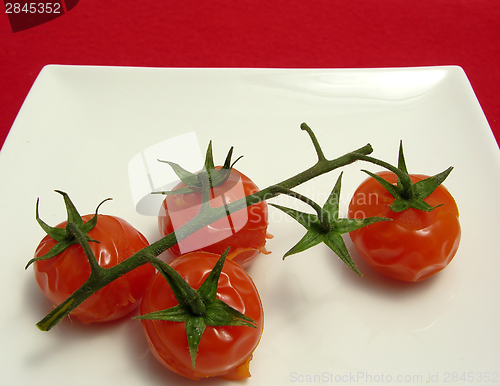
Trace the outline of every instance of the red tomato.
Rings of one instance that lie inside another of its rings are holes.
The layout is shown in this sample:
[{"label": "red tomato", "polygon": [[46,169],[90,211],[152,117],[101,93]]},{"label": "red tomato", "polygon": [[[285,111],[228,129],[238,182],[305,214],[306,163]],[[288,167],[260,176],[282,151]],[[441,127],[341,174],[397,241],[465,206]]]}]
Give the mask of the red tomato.
[{"label": "red tomato", "polygon": [[[260,297],[252,280],[241,266],[230,260],[226,260],[218,283],[217,298],[255,321],[258,328],[243,326],[225,326],[219,327],[207,326],[199,344],[194,371],[188,349],[185,323],[160,320],[141,320],[152,352],[158,361],[170,370],[188,378],[197,379],[219,376],[229,379],[241,379],[250,377],[249,364],[254,351],[260,340],[263,328],[263,311]],[[204,252],[193,252],[177,258],[170,264],[187,282],[193,289],[198,289],[207,277],[220,256]],[[179,304],[167,282],[161,274],[157,274],[151,282],[141,303],[140,314],[144,315],[152,312],[170,308]]]},{"label": "red tomato", "polygon": [[[414,282],[425,279],[446,267],[452,260],[458,248],[461,235],[461,230],[458,218],[459,214],[455,201],[446,188],[441,185],[431,194],[424,201],[433,206],[444,204],[427,213],[413,208],[397,213],[388,208],[394,201],[394,197],[387,192],[375,179],[369,176],[356,190],[349,205],[349,218],[361,218],[375,216],[391,218],[393,221],[382,221],[349,233],[355,248],[367,263],[378,272],[399,280]],[[384,171],[377,174],[389,182],[397,184],[397,176],[391,172]],[[410,175],[412,181],[416,182],[428,177],[423,175]]]},{"label": "red tomato", "polygon": [[[237,263],[244,267],[248,267],[251,263],[261,252],[266,254],[270,253],[265,249],[266,238],[272,237],[267,232],[268,220],[267,203],[263,201],[234,213],[203,228],[182,240],[176,245],[168,250],[176,257],[192,251],[203,251],[221,255],[230,246],[233,257],[237,250]],[[173,232],[191,220],[199,211],[202,200],[202,193],[190,193],[186,194],[167,196],[163,202],[160,211],[158,220],[159,230],[162,237]],[[227,181],[221,185],[212,188],[209,202],[212,207],[218,207],[228,204],[255,192],[259,191],[258,187],[247,177],[233,168]],[[182,181],[173,190],[179,189],[186,186]]]},{"label": "red tomato", "polygon": [[[155,270],[151,265],[146,264],[124,275],[92,295],[69,314],[84,323],[109,321],[117,319],[129,313],[139,305],[148,283],[154,275]],[[56,305],[63,302],[89,278],[91,269],[87,258],[79,244],[74,244],[60,254],[50,259],[37,261],[33,263],[36,280],[43,293]],[[105,215],[99,215],[96,226],[87,235],[100,243],[90,242],[89,244],[95,255],[101,267],[108,268],[116,265],[149,244],[143,235],[124,220],[117,217]],[[35,257],[44,256],[56,243],[48,234],[40,243],[35,253]],[[87,215],[82,217],[84,222],[89,221],[94,215]],[[65,228],[66,221],[56,227]]]}]

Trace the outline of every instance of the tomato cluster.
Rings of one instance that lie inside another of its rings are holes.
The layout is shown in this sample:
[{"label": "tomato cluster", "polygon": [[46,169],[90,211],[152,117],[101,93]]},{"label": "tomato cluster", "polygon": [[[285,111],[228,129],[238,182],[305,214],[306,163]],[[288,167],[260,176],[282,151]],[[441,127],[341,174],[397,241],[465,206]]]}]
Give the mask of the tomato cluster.
[{"label": "tomato cluster", "polygon": [[[202,334],[193,363],[191,347],[188,343],[186,324],[168,320],[142,320],[146,337],[154,355],[165,367],[188,378],[197,379],[218,376],[229,379],[242,379],[250,376],[249,365],[254,351],[260,340],[263,327],[263,313],[261,301],[255,285],[244,269],[261,253],[269,253],[265,248],[268,222],[266,201],[254,205],[229,214],[228,217],[201,229],[172,247],[170,251],[176,258],[169,264],[192,289],[197,290],[210,274],[221,255],[227,255],[217,286],[217,297],[236,314],[240,313],[253,322],[250,327],[229,321],[208,325]],[[140,304],[141,316],[179,306],[179,302],[167,279],[150,264],[144,264],[120,277],[93,294],[69,314],[84,323],[112,321],[128,314]],[[88,257],[79,243],[74,243],[53,257],[46,258],[61,242],[48,235],[39,243],[33,262],[36,281],[45,295],[57,306],[83,285],[93,273]],[[100,267],[110,269],[149,245],[143,235],[124,220],[114,216],[97,215],[95,225],[87,234],[88,244]],[[199,212],[202,200],[202,192],[191,193],[168,196],[164,201],[158,219],[159,229],[162,236],[172,233],[187,223]],[[232,168],[226,180],[210,189],[210,205],[215,208],[231,203],[259,190],[249,178]],[[93,218],[91,214],[81,217],[83,229]],[[54,228],[64,229],[69,222],[63,222]],[[185,186],[182,182],[177,189]]]},{"label": "tomato cluster", "polygon": [[[171,371],[192,379],[200,379],[217,376],[229,379],[242,379],[250,377],[249,364],[263,332],[263,309],[257,288],[245,270],[260,253],[270,253],[265,249],[268,223],[267,203],[263,200],[233,213],[227,210],[226,217],[205,226],[187,236],[176,233],[197,217],[202,207],[223,208],[260,190],[246,175],[229,166],[231,150],[224,166],[214,168],[210,145],[204,171],[214,172],[210,181],[207,173],[199,176],[172,164],[182,181],[163,201],[158,218],[160,236],[175,235],[175,244],[168,250],[176,258],[168,264],[156,258],[160,252],[103,286],[71,311],[70,315],[84,323],[111,321],[123,317],[140,305],[140,318],[151,351],[157,360]],[[432,177],[407,173],[401,146],[398,169],[377,159],[390,170],[371,175],[356,190],[349,204],[349,218],[339,219],[340,176],[326,203],[321,207],[308,198],[282,187],[276,189],[312,205],[316,215],[274,205],[294,218],[307,229],[307,233],[285,256],[301,252],[323,242],[329,247],[354,271],[360,274],[346,247],[342,234],[349,233],[356,251],[376,271],[395,279],[412,282],[424,280],[446,267],[453,258],[459,246],[461,231],[457,206],[451,194],[441,184],[452,168]],[[57,307],[105,268],[115,267],[148,247],[149,243],[143,235],[123,219],[109,215],[80,216],[65,193],[59,192],[65,196],[69,220],[51,228],[36,217],[48,234],[40,243],[30,264],[34,263],[35,279],[43,292]],[[321,150],[317,149],[320,161],[325,160]],[[375,160],[358,154],[359,159]]]}]

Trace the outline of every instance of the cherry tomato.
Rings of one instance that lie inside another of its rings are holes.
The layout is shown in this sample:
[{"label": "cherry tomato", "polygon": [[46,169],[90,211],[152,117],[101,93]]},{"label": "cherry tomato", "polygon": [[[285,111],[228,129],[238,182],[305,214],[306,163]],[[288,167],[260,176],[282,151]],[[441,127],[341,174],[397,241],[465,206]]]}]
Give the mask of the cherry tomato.
[{"label": "cherry tomato", "polygon": [[[391,218],[393,221],[382,221],[349,233],[355,248],[367,263],[378,272],[399,280],[414,282],[423,280],[443,269],[451,262],[458,248],[461,235],[461,230],[459,222],[459,212],[454,199],[445,187],[441,185],[431,194],[424,201],[433,206],[444,204],[428,212],[411,208],[398,213],[393,211],[388,207],[394,202],[394,198],[374,178],[369,177],[356,190],[349,205],[349,218],[361,218],[375,216]],[[392,184],[397,184],[397,176],[391,172],[384,171],[376,174]],[[423,175],[410,175],[413,183],[428,177]]]},{"label": "cherry tomato", "polygon": [[[254,351],[260,340],[263,328],[263,312],[260,297],[252,280],[241,266],[230,260],[226,260],[218,283],[217,298],[223,301],[233,308],[256,321],[257,328],[242,326],[207,326],[199,344],[194,371],[193,369],[187,341],[185,323],[160,320],[142,320],[143,325],[150,348],[157,360],[170,370],[188,378],[197,379],[219,376],[229,379],[241,379],[250,377],[249,364]],[[220,256],[205,252],[192,252],[175,259],[170,265],[183,277],[192,288],[198,289],[209,274]],[[161,274],[157,274],[152,280],[142,301],[140,311],[142,315],[176,306],[178,303],[169,285]]]},{"label": "cherry tomato", "polygon": [[[92,295],[69,314],[84,323],[111,321],[124,316],[136,308],[140,303],[148,283],[154,275],[155,269],[147,263],[124,275]],[[40,260],[33,263],[36,281],[44,294],[56,305],[60,304],[84,283],[89,278],[91,270],[87,257],[78,243],[69,247],[57,256],[47,260]],[[98,215],[97,225],[87,234],[93,239],[99,241],[89,243],[101,267],[108,268],[116,265],[149,244],[144,236],[123,219],[117,217],[105,215]],[[44,255],[57,243],[50,236],[46,236],[40,243],[35,253],[36,258]],[[81,216],[84,222],[89,221],[94,215]],[[65,228],[66,221],[56,227]]]},{"label": "cherry tomato", "polygon": [[[238,251],[236,262],[246,269],[260,253],[270,253],[265,249],[266,239],[272,237],[267,234],[268,218],[267,202],[263,201],[230,214],[226,217],[203,228],[182,240],[170,249],[170,253],[176,257],[192,251],[203,251],[221,255],[230,245],[232,253]],[[192,193],[178,195],[171,195],[166,197],[161,206],[158,221],[160,235],[164,236],[173,232],[191,220],[199,211],[202,200],[202,193]],[[257,186],[246,176],[233,168],[227,181],[222,184],[211,189],[210,204],[214,207],[219,207],[235,201],[259,190]],[[181,182],[173,190],[179,189],[187,186]]]}]

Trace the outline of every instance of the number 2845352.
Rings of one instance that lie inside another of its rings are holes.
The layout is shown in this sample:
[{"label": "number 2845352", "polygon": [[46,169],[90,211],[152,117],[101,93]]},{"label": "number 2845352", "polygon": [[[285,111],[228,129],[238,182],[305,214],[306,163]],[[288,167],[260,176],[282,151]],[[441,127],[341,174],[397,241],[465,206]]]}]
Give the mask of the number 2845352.
[{"label": "number 2845352", "polygon": [[61,3],[46,3],[40,2],[38,3],[34,2],[32,3],[23,3],[25,4],[17,3],[6,3],[6,13],[14,13],[18,14],[21,13],[30,14],[28,13],[34,14],[38,13],[39,14],[50,14],[52,13],[57,14],[61,13]]}]

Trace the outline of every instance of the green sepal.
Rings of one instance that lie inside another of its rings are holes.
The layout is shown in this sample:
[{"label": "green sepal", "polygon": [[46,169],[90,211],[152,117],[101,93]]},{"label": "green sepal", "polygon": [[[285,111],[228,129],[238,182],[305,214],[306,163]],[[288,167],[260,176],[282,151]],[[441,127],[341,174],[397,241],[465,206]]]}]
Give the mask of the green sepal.
[{"label": "green sepal", "polygon": [[[209,144],[206,152],[205,159],[204,167],[207,171],[215,169],[215,163],[214,165],[212,146],[212,141],[209,141]],[[232,153],[232,147],[230,150],[230,153]]]},{"label": "green sepal", "polygon": [[70,223],[70,222],[78,226],[78,227],[82,227],[84,223],[82,218],[74,205],[67,194],[67,193],[64,192],[59,190],[54,190],[58,193],[62,195],[65,203],[67,214],[67,222]]},{"label": "green sepal", "polygon": [[[210,187],[211,188],[224,184],[228,179],[234,165],[241,157],[241,156],[231,163],[231,160],[233,152],[233,147],[231,147],[221,168],[216,169],[213,158],[212,143],[210,140],[206,153],[204,165],[202,170],[206,171],[209,177]],[[176,195],[192,193],[200,193],[202,190],[202,183],[199,174],[192,173],[184,169],[178,164],[168,161],[158,160],[158,161],[169,164],[179,178],[186,186],[182,188],[169,191],[152,192],[156,194],[171,195]]]},{"label": "green sepal", "polygon": [[[58,242],[55,244],[47,254],[30,260],[25,267],[26,270],[34,261],[47,260],[56,256],[72,245],[79,243],[77,239],[65,228],[51,227],[39,218],[39,199],[37,199],[36,208],[36,219],[38,223],[48,236]],[[54,190],[58,193],[62,195],[65,203],[67,214],[67,223],[76,225],[82,232],[86,234],[92,230],[97,223],[98,213],[98,209],[102,204],[110,199],[103,200],[97,207],[94,215],[89,221],[85,223],[72,202],[67,193],[59,190]],[[99,242],[94,240],[87,236],[87,241],[92,242]]]},{"label": "green sepal", "polygon": [[389,208],[395,212],[401,212],[406,210],[411,207],[410,202],[409,200],[406,200],[399,197],[395,197],[395,199],[392,205],[389,205]]},{"label": "green sepal", "polygon": [[353,271],[358,275],[362,276],[361,272],[358,269],[356,265],[352,259],[350,255],[343,239],[340,233],[332,233],[328,237],[324,239],[324,243],[334,252],[335,252],[340,259]]},{"label": "green sepal", "polygon": [[413,183],[409,177],[403,151],[402,140],[400,143],[398,159],[398,169],[402,174],[406,175],[405,182],[399,176],[397,185],[391,184],[381,177],[366,170],[362,170],[382,185],[396,200],[388,207],[395,212],[401,212],[410,208],[429,212],[442,205],[431,206],[423,200],[431,194],[440,186],[452,171],[454,167],[450,167],[444,171],[420,181]]},{"label": "green sepal", "polygon": [[173,268],[168,265],[162,265],[156,267],[162,276],[166,279],[174,294],[180,306],[184,307],[194,315],[202,315],[205,311],[205,305],[198,292],[189,285]]},{"label": "green sepal", "polygon": [[453,169],[453,167],[449,167],[449,168],[442,172],[436,175],[417,182],[413,186],[414,194],[422,200],[426,198],[431,194],[441,185],[451,172]]},{"label": "green sepal", "polygon": [[283,259],[291,255],[302,252],[319,244],[325,240],[322,235],[309,229],[299,242],[287,252],[284,254]]},{"label": "green sepal", "polygon": [[[107,201],[112,200],[111,198],[108,198],[100,202],[95,211],[94,215],[90,220],[83,224],[82,224],[81,228],[84,233],[87,233],[91,231],[97,224],[98,215],[98,211],[101,205]],[[89,241],[98,242],[98,241],[90,239],[89,240]],[[69,201],[69,196],[68,199]]]},{"label": "green sepal", "polygon": [[[194,369],[198,347],[202,336],[207,326],[243,326],[256,328],[256,322],[247,316],[233,308],[216,297],[219,280],[229,249],[227,248],[201,286],[195,291],[170,265],[162,268],[161,264],[157,267],[170,285],[179,304],[166,310],[160,310],[147,314],[134,317],[133,319],[160,320],[185,323],[189,350],[193,368]],[[200,312],[199,302],[203,305],[203,311]]]},{"label": "green sepal", "polygon": [[37,198],[36,207],[36,220],[41,227],[50,237],[56,241],[62,241],[66,239],[67,237],[67,231],[63,228],[51,227],[41,220],[39,216],[39,198]]},{"label": "green sepal", "polygon": [[301,212],[297,210],[270,203],[273,206],[279,209],[296,220],[307,229],[306,233],[298,243],[285,253],[283,259],[291,255],[302,252],[323,242],[352,270],[361,277],[361,274],[356,266],[349,253],[341,235],[356,230],[379,221],[390,221],[390,219],[381,217],[373,217],[362,219],[357,219],[340,218],[339,213],[339,207],[341,184],[342,172],[322,209],[318,215]]},{"label": "green sepal", "polygon": [[375,217],[371,217],[360,219],[354,219],[344,218],[340,220],[342,221],[337,221],[335,225],[338,233],[343,234],[351,232],[372,224],[382,221],[392,221],[390,218],[380,217],[373,216]]},{"label": "green sepal", "polygon": [[78,244],[78,242],[75,238],[74,240],[62,240],[60,241],[52,247],[48,253],[42,256],[36,258],[32,258],[27,264],[25,267],[26,270],[30,265],[36,261],[47,260],[52,258],[63,252],[65,250],[72,245],[77,244]]},{"label": "green sepal", "polygon": [[151,313],[134,317],[134,319],[155,320],[161,320],[177,322],[185,322],[189,319],[190,315],[189,311],[185,307],[181,305],[177,305],[168,309],[156,311]]},{"label": "green sepal", "polygon": [[162,160],[158,160],[159,162],[166,163],[171,166],[173,170],[179,178],[185,185],[189,186],[193,185],[197,183],[197,179],[196,174],[190,172],[184,169],[179,165],[176,163],[169,161]]},{"label": "green sepal", "polygon": [[392,196],[396,198],[400,197],[402,193],[400,189],[396,186],[390,183],[381,177],[371,172],[366,170],[361,170],[364,172],[381,184]]},{"label": "green sepal", "polygon": [[405,159],[404,156],[402,141],[401,139],[400,143],[398,155],[398,169],[407,174],[408,174],[408,172]]},{"label": "green sepal", "polygon": [[206,328],[206,324],[204,318],[201,316],[195,316],[188,319],[185,323],[188,344],[191,360],[192,368],[195,369],[195,364],[198,348],[203,334]]},{"label": "green sepal", "polygon": [[317,215],[303,212],[290,208],[284,207],[280,205],[272,203],[269,203],[269,205],[273,206],[287,214],[294,219],[300,224],[306,228],[306,229],[315,228],[319,231],[323,225],[319,221]]},{"label": "green sepal", "polygon": [[218,260],[210,273],[202,284],[198,289],[197,292],[205,304],[208,304],[212,302],[216,299],[218,283],[229,249],[229,247]]},{"label": "green sepal", "polygon": [[207,306],[207,310],[204,316],[206,324],[210,326],[243,326],[257,328],[256,324],[253,320],[242,313],[233,308],[226,303],[219,299],[215,299]]}]

